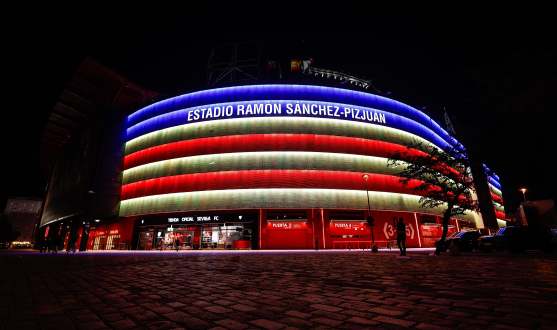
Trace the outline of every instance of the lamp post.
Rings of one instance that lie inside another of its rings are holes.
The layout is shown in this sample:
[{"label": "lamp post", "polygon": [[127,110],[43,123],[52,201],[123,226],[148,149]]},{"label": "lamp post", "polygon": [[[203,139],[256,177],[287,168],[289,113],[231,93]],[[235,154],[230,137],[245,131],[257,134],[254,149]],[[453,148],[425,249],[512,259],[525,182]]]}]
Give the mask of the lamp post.
[{"label": "lamp post", "polygon": [[[370,174],[365,174],[361,176],[365,179],[366,185],[366,190],[368,206],[368,210],[369,214],[368,219],[372,219],[371,216],[370,204],[369,197],[368,180],[370,176],[368,175]],[[376,253],[379,251],[378,250],[375,244],[373,227],[373,223],[371,223],[368,221],[369,226],[370,226],[372,237],[372,250],[370,250],[374,253]]]},{"label": "lamp post", "polygon": [[519,189],[523,192],[524,200],[526,203],[527,201],[525,195],[526,188],[525,190],[525,188],[521,188],[523,189]]}]

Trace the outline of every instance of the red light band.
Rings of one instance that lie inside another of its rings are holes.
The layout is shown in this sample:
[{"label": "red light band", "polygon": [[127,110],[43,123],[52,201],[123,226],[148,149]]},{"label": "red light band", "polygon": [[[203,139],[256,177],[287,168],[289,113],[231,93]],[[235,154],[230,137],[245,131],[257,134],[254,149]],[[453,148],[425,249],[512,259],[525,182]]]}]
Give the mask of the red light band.
[{"label": "red light band", "polygon": [[[321,171],[295,170],[254,170],[250,171],[235,171],[202,173],[181,175],[154,179],[136,182],[123,186],[121,198],[123,200],[147,196],[158,195],[182,192],[237,189],[284,188],[299,188],[357,190],[366,190],[366,185],[361,173],[355,172]],[[370,174],[368,181],[370,191],[376,191],[411,194],[411,189],[420,183],[418,181],[414,181],[404,188],[398,183],[398,178],[389,175],[375,174]]]},{"label": "red light band", "polygon": [[273,151],[306,151],[340,153],[375,156],[387,158],[388,154],[405,148],[404,146],[387,142],[348,137],[323,135],[297,134],[254,134],[250,135],[241,135],[205,138],[176,142],[150,148],[128,155],[124,159],[124,170],[150,163],[164,160],[198,155],[240,152]]}]

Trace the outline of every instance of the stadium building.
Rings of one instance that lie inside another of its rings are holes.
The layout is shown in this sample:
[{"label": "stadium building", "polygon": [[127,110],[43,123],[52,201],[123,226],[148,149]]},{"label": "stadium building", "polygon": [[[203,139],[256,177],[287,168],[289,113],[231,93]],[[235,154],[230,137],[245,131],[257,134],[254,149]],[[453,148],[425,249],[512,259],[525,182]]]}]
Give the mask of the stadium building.
[{"label": "stadium building", "polygon": [[[254,84],[211,88],[169,98],[146,90],[89,58],[70,84],[82,88],[66,94],[74,103],[62,100],[56,107],[78,118],[76,99],[89,106],[89,111],[80,117],[80,124],[64,131],[64,142],[58,144],[54,157],[46,158],[44,167],[48,169],[49,183],[40,225],[40,237],[80,235],[80,249],[137,249],[172,248],[179,236],[183,248],[206,249],[313,249],[316,236],[320,248],[362,247],[371,241],[371,228],[364,223],[368,215],[368,190],[375,239],[382,248],[397,237],[392,221],[393,216],[404,218],[407,225],[407,246],[412,247],[430,247],[441,232],[441,209],[422,209],[418,202],[420,198],[401,186],[393,175],[397,170],[387,166],[388,154],[403,148],[404,143],[414,140],[427,141],[443,148],[449,143],[447,132],[426,114],[406,104],[355,88],[308,83]],[[499,177],[486,178],[485,187],[478,187],[478,196],[487,212],[471,213],[451,219],[450,232],[479,228],[495,229],[505,224]],[[92,90],[105,97],[92,104],[82,101],[93,95]],[[99,72],[112,77],[111,84],[100,83]],[[363,174],[369,174],[367,186]]]}]

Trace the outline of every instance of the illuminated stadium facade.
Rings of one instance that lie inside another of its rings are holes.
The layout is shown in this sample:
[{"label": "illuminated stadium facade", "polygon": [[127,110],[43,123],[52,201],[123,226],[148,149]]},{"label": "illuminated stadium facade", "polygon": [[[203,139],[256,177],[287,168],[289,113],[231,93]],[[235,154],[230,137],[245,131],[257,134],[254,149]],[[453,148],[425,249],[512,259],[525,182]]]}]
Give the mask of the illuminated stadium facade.
[{"label": "illuminated stadium facade", "polygon": [[[84,216],[70,226],[81,235],[81,247],[89,249],[149,249],[174,247],[178,237],[183,248],[215,249],[238,248],[267,249],[313,249],[316,236],[320,248],[361,247],[371,240],[371,231],[364,221],[369,216],[364,175],[371,175],[368,181],[371,215],[375,219],[374,238],[384,248],[396,235],[391,219],[395,216],[405,218],[407,225],[408,247],[429,247],[440,234],[440,209],[422,209],[417,201],[421,198],[401,186],[393,175],[397,170],[387,166],[388,154],[403,148],[405,143],[414,140],[428,141],[442,148],[449,143],[444,129],[425,114],[401,102],[361,91],[326,86],[291,84],[268,84],[236,86],[204,90],[167,99],[142,108],[126,116],[121,170],[119,203],[112,208],[117,213],[97,220],[94,215]],[[476,228],[495,228],[504,224],[499,178],[492,176],[486,184],[497,221],[473,212],[451,220],[450,232]],[[56,226],[63,219],[48,214],[42,218],[41,228]]]}]

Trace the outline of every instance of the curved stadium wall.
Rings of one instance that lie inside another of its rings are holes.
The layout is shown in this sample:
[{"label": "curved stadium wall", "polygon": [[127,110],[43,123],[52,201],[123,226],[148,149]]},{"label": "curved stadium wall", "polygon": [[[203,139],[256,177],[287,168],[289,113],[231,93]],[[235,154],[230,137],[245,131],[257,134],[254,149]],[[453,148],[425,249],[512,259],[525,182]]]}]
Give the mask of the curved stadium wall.
[{"label": "curved stadium wall", "polygon": [[[200,210],[275,209],[319,208],[367,210],[366,184],[361,175],[369,172],[369,196],[372,209],[439,214],[439,209],[426,210],[419,207],[418,201],[421,196],[412,195],[409,188],[402,188],[393,174],[397,169],[387,168],[387,153],[404,148],[403,144],[414,139],[428,141],[442,148],[448,144],[446,132],[425,114],[403,103],[368,93],[338,88],[308,85],[253,85],[212,89],[187,94],[162,101],[139,110],[129,116],[125,152],[120,211],[121,217]],[[479,215],[471,213],[460,218],[475,223],[481,219]]]}]

